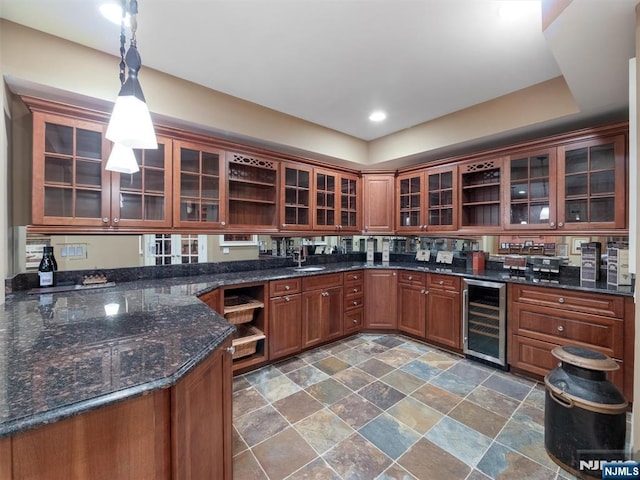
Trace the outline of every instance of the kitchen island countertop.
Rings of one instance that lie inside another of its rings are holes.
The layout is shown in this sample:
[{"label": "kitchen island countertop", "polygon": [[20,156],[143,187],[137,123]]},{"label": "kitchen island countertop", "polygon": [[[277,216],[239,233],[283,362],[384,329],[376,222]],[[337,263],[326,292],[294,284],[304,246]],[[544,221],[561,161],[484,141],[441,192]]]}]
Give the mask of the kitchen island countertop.
[{"label": "kitchen island countertop", "polygon": [[612,288],[601,282],[594,285],[581,285],[580,279],[570,278],[554,283],[526,276],[510,277],[505,271],[491,270],[477,273],[461,268],[444,269],[431,265],[403,262],[369,265],[358,261],[323,264],[324,270],[303,272],[288,267],[125,282],[106,288],[31,295],[25,291],[9,293],[0,315],[0,438],[103,406],[174,385],[236,330],[225,319],[198,299],[198,295],[222,286],[373,268],[386,268],[443,273],[485,280],[522,283],[629,296],[633,294],[632,287]]}]

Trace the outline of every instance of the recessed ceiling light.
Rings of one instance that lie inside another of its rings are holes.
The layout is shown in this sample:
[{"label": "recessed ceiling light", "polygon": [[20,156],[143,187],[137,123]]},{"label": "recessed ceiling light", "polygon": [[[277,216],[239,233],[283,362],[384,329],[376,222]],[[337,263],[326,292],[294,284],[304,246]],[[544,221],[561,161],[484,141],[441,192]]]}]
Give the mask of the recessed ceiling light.
[{"label": "recessed ceiling light", "polygon": [[[104,3],[99,8],[102,15],[114,24],[119,25],[121,24],[122,16],[122,10],[121,6],[113,3]],[[125,19],[125,25],[129,27],[129,15],[127,12]]]},{"label": "recessed ceiling light", "polygon": [[508,20],[516,20],[522,17],[534,14],[539,11],[539,2],[527,0],[506,0],[501,2],[498,8],[498,16]]},{"label": "recessed ceiling light", "polygon": [[369,120],[373,122],[380,122],[386,119],[386,113],[382,111],[375,111],[369,116]]}]

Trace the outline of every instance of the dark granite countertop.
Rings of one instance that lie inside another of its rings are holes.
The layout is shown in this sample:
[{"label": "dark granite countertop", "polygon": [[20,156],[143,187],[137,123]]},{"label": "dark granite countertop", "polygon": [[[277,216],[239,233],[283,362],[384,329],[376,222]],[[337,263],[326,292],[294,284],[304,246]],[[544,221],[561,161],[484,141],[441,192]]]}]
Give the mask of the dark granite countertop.
[{"label": "dark granite countertop", "polygon": [[545,285],[552,287],[629,296],[633,294],[631,287],[612,288],[601,282],[594,285],[581,285],[579,279],[568,278],[554,284],[526,276],[515,278],[500,270],[487,270],[479,274],[463,268],[441,269],[436,266],[401,262],[370,265],[360,262],[342,262],[325,264],[322,271],[300,272],[290,266],[275,268],[123,282],[108,288],[30,295],[26,290],[9,293],[0,313],[0,437],[12,434],[158,389],[172,386],[223,342],[235,329],[196,297],[220,286],[371,268],[404,269],[425,272],[438,272],[485,280]]}]

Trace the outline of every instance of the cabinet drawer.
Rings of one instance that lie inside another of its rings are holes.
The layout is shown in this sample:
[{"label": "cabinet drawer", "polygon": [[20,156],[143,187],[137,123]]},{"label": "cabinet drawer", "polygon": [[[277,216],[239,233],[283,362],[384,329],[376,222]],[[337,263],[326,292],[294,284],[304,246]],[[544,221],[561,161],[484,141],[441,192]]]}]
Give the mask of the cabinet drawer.
[{"label": "cabinet drawer", "polygon": [[364,297],[361,293],[360,295],[345,295],[344,302],[344,311],[357,308],[362,308],[364,305]]},{"label": "cabinet drawer", "polygon": [[352,310],[344,313],[344,334],[351,333],[361,330],[364,324],[364,309],[360,308],[361,309]]},{"label": "cabinet drawer", "polygon": [[416,272],[400,271],[398,282],[403,284],[421,286],[426,286],[426,275],[423,273]]},{"label": "cabinet drawer", "polygon": [[354,283],[352,282],[362,283],[364,279],[364,272],[361,270],[357,271],[349,272],[344,273],[344,283],[347,284]]},{"label": "cabinet drawer", "polygon": [[326,288],[337,286],[341,286],[343,283],[343,273],[337,273],[335,274],[330,274],[318,275],[307,277],[302,277],[302,287],[304,291],[308,291],[317,289]]},{"label": "cabinet drawer", "polygon": [[[533,339],[516,335],[510,336],[509,362],[512,367],[538,375],[543,376],[559,365],[560,361],[550,353],[555,347],[565,345],[561,343],[556,344]],[[624,381],[623,362],[616,360],[620,368],[607,374],[609,379],[620,389],[624,392]]]},{"label": "cabinet drawer", "polygon": [[427,275],[427,289],[436,289],[460,292],[461,281],[459,277],[451,275],[437,274],[431,273]]},{"label": "cabinet drawer", "polygon": [[363,281],[359,281],[354,283],[348,282],[350,283],[345,283],[345,289],[344,287],[345,296],[353,296],[362,295],[364,290],[364,283]]},{"label": "cabinet drawer", "polygon": [[578,314],[557,309],[528,305],[513,304],[510,317],[514,323],[514,334],[565,345],[576,345],[596,349],[614,358],[623,358],[623,321],[606,317],[584,314]]},{"label": "cabinet drawer", "polygon": [[512,290],[511,297],[512,302],[518,302],[539,305],[551,306],[557,309],[567,310],[619,318],[623,318],[624,314],[624,298],[619,296],[567,290],[521,285],[511,285]]},{"label": "cabinet drawer", "polygon": [[302,279],[298,277],[294,278],[272,281],[270,283],[270,297],[274,297],[291,294],[298,293],[301,291]]}]

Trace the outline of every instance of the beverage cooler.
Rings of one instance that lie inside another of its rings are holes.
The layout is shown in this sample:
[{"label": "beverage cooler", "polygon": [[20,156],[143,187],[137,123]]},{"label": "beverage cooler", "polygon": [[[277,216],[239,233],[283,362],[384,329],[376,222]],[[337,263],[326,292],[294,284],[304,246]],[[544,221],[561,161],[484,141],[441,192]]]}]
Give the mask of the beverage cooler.
[{"label": "beverage cooler", "polygon": [[463,279],[464,283],[463,296],[463,351],[466,356],[506,369],[506,284],[497,282],[484,281],[472,279]]}]

